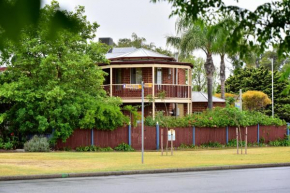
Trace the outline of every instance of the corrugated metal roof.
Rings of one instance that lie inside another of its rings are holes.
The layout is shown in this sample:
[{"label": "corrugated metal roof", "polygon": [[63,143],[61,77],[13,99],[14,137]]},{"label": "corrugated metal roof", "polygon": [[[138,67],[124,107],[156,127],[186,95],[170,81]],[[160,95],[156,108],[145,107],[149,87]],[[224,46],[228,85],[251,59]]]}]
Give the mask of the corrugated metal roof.
[{"label": "corrugated metal roof", "polygon": [[127,53],[130,53],[138,49],[134,47],[123,47],[121,48],[112,48],[106,55],[106,57],[107,59],[116,58],[121,55],[123,55]]},{"label": "corrugated metal roof", "polygon": [[170,58],[172,58],[166,55],[165,55],[149,50],[143,48],[139,48],[132,52],[121,55],[118,57],[155,57]]},{"label": "corrugated metal roof", "polygon": [[166,58],[175,60],[173,58],[163,54],[142,48],[137,49],[137,48],[132,47],[130,48],[114,48],[107,53],[106,56],[107,59],[111,59],[126,58],[144,58],[148,57],[159,58]]},{"label": "corrugated metal roof", "polygon": [[[192,102],[208,102],[208,97],[207,93],[195,91],[193,91],[192,94]],[[213,96],[213,102],[225,102],[225,100],[220,98],[216,97]]]}]

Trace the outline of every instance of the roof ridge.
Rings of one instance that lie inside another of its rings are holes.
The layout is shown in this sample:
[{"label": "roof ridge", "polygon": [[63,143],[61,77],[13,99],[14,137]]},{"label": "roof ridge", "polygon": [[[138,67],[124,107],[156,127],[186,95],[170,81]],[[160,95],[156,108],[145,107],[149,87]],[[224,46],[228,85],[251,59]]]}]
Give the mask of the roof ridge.
[{"label": "roof ridge", "polygon": [[204,94],[206,93],[202,93],[204,92],[199,91],[207,101],[208,99],[208,97]]}]

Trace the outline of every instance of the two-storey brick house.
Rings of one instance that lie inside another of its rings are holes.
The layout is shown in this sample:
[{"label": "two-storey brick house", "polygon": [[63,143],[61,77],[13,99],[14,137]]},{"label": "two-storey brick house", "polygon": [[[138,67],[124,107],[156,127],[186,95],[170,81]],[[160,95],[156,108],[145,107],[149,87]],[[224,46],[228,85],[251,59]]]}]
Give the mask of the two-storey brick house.
[{"label": "two-storey brick house", "polygon": [[[192,113],[191,88],[191,69],[192,67],[190,63],[185,63],[177,62],[175,58],[160,54],[143,48],[138,49],[130,47],[132,48],[114,48],[109,51],[106,56],[110,61],[110,64],[98,64],[108,74],[104,83],[104,88],[110,96],[117,96],[121,98],[124,105],[131,105],[136,106],[141,105],[141,89],[127,88],[123,85],[130,84],[134,85],[137,84],[141,84],[142,80],[145,83],[151,83],[153,87],[145,88],[145,116],[150,115],[154,117],[156,111],[164,111],[165,114],[181,116]],[[162,93],[163,93],[164,98],[157,97]],[[151,101],[147,98],[155,99]]]}]

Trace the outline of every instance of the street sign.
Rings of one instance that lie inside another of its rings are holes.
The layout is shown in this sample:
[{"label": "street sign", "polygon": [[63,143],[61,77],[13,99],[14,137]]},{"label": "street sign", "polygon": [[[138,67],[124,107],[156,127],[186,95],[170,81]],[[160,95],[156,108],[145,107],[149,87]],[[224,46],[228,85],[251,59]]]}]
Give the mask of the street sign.
[{"label": "street sign", "polygon": [[144,86],[146,88],[151,88],[152,87],[152,83],[145,83]]},{"label": "street sign", "polygon": [[[132,89],[142,89],[142,85],[140,84],[125,84],[124,83],[123,88]],[[151,83],[145,83],[144,86],[146,88],[151,88],[153,84]]]},{"label": "street sign", "polygon": [[141,84],[125,84],[124,83],[123,88],[132,89],[141,89],[142,88]]},{"label": "street sign", "polygon": [[169,131],[168,129],[168,141],[172,141],[170,140],[175,141],[175,130],[174,129],[170,129]]}]

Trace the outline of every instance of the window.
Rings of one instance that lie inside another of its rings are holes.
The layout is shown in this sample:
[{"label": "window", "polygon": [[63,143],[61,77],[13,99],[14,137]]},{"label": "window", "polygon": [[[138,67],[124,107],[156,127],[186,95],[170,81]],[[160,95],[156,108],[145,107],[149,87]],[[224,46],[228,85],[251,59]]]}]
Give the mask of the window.
[{"label": "window", "polygon": [[121,77],[121,73],[122,73],[121,69],[116,69],[115,78],[115,84],[122,84]]},{"label": "window", "polygon": [[131,76],[130,74],[131,78],[130,76],[131,82],[130,80],[131,84],[141,84],[142,80],[142,69],[140,68],[131,68]]},{"label": "window", "polygon": [[155,84],[162,84],[162,68],[157,68],[157,70],[155,72]]}]

